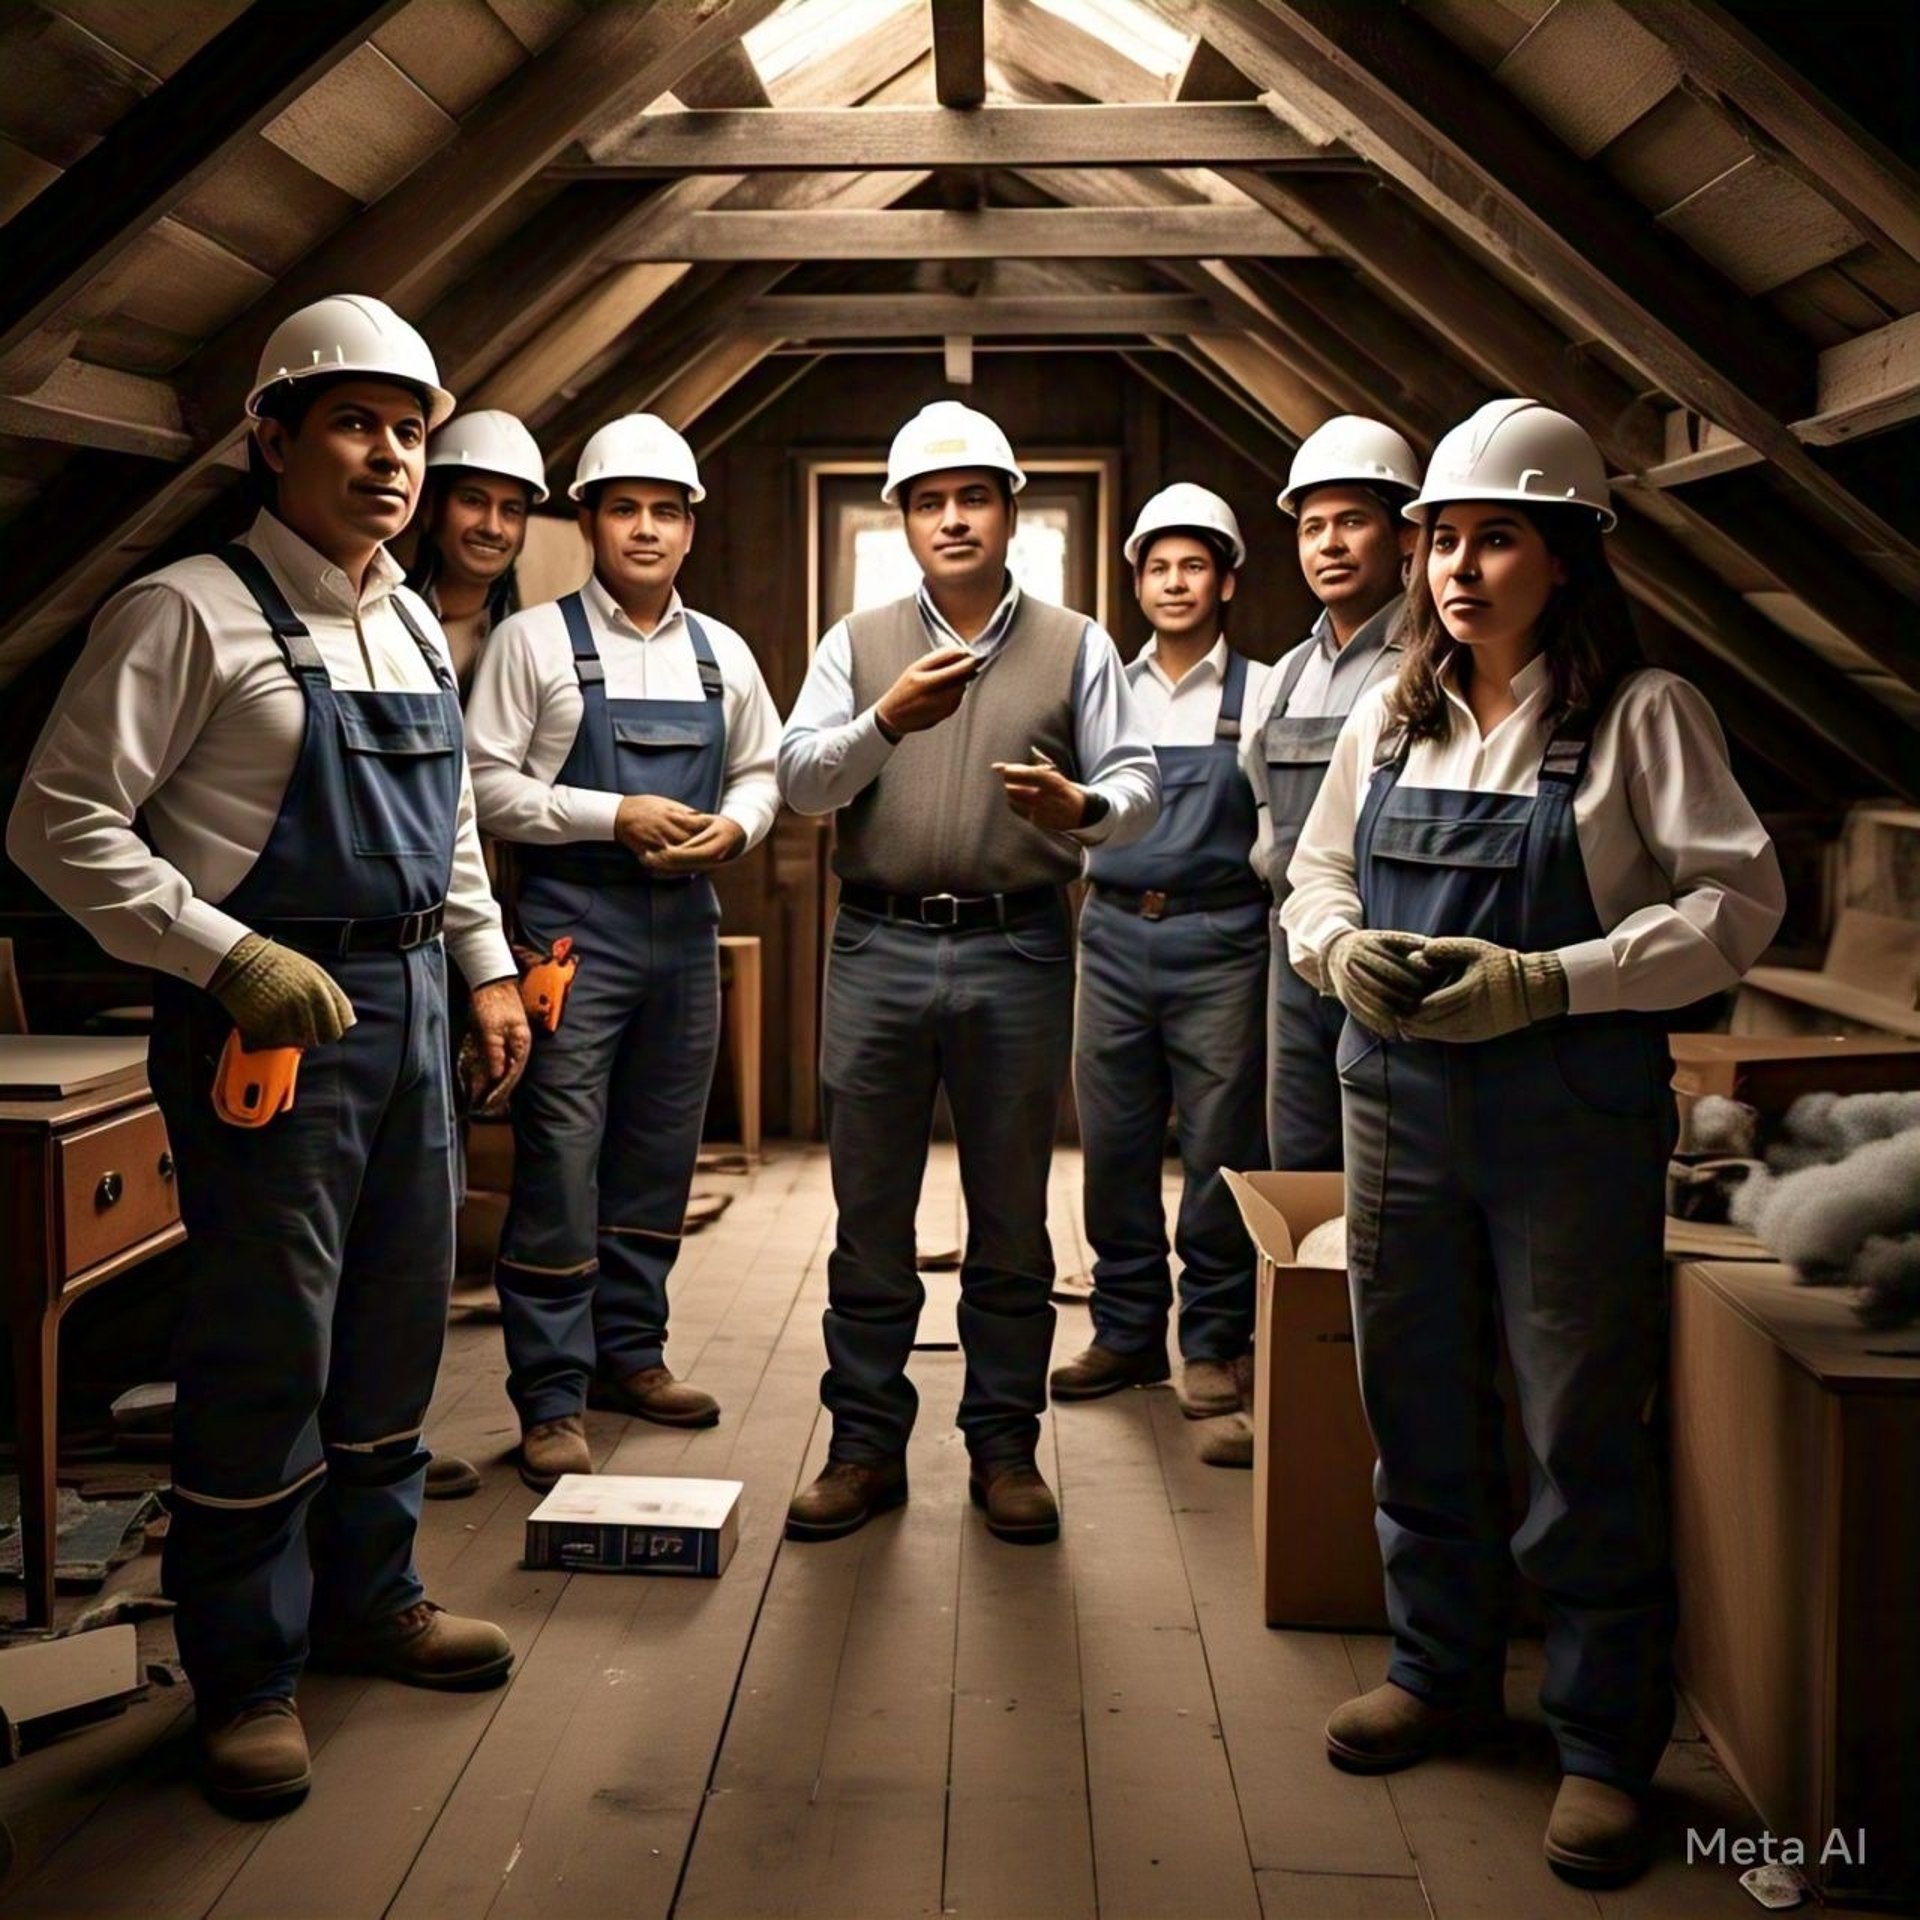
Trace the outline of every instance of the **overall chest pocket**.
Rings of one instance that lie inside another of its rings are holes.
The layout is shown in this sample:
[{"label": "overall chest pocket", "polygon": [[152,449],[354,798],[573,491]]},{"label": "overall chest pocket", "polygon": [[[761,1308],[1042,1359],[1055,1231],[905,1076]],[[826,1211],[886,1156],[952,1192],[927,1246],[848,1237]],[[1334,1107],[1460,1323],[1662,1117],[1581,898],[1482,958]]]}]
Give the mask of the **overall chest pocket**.
[{"label": "overall chest pocket", "polygon": [[1373,836],[1372,851],[1379,858],[1443,867],[1466,868],[1491,873],[1518,867],[1525,846],[1526,826],[1524,820],[1499,820],[1388,813],[1380,819]]},{"label": "overall chest pocket", "polygon": [[458,803],[461,736],[458,722],[449,711],[451,696],[439,694],[365,694],[337,703],[336,714],[356,853],[375,857],[422,856],[451,860]]},{"label": "overall chest pocket", "polygon": [[713,742],[711,731],[698,719],[669,716],[613,715],[610,724],[622,791],[670,799],[709,812],[719,797],[720,756],[717,750],[709,756],[706,751]]},{"label": "overall chest pocket", "polygon": [[1269,720],[1263,740],[1265,760],[1270,768],[1307,766],[1323,769],[1330,761],[1337,741],[1345,723],[1345,715],[1293,719],[1278,717]]}]

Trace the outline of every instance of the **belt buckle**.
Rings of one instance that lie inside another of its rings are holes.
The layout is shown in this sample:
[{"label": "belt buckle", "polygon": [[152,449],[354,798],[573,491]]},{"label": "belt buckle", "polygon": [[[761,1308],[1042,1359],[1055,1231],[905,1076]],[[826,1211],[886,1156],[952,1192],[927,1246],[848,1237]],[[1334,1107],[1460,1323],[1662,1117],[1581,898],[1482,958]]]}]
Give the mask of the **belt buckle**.
[{"label": "belt buckle", "polygon": [[409,951],[425,943],[428,936],[426,930],[431,914],[431,909],[411,912],[403,918],[399,931],[398,947],[402,951]]},{"label": "belt buckle", "polygon": [[[950,892],[921,897],[919,908],[922,924],[935,928],[953,929],[958,926],[961,903],[959,897]],[[937,908],[945,908],[945,918],[937,917],[933,910]]]},{"label": "belt buckle", "polygon": [[1164,916],[1169,898],[1166,892],[1159,890],[1145,890],[1140,897],[1139,916],[1145,920],[1158,921]]}]

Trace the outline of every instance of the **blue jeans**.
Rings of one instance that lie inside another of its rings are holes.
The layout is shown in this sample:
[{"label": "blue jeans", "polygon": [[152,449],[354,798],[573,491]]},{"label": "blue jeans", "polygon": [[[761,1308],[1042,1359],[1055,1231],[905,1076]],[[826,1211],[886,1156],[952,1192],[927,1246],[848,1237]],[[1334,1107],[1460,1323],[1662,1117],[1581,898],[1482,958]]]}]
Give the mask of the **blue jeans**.
[{"label": "blue jeans", "polygon": [[561,935],[572,935],[580,962],[556,1033],[536,1024],[532,1057],[513,1101],[515,1176],[496,1269],[509,1365],[508,1392],[525,1425],[580,1411],[594,1374],[613,1380],[662,1363],[668,1325],[668,1278],[677,1257],[719,1042],[718,911],[710,885],[592,887],[543,877],[526,881],[518,903],[522,931],[543,952]]},{"label": "blue jeans", "polygon": [[1118,1353],[1164,1347],[1172,1294],[1161,1177],[1168,1112],[1172,1107],[1185,1178],[1174,1236],[1181,1264],[1180,1351],[1189,1360],[1231,1360],[1251,1348],[1254,1319],[1254,1250],[1220,1171],[1265,1167],[1263,1023],[1269,935],[1264,903],[1150,921],[1094,897],[1083,911],[1074,1076],[1084,1156],[1086,1224],[1096,1256],[1091,1310],[1097,1342]]},{"label": "blue jeans", "polygon": [[975,931],[943,931],[896,923],[842,907],[833,928],[826,984],[822,1074],[837,1223],[824,1328],[828,1362],[821,1395],[833,1418],[833,1458],[874,1462],[903,1452],[916,1415],[917,1396],[905,1373],[925,1292],[916,1269],[915,1221],[937,1091],[944,1084],[953,1116],[968,1223],[957,1321],[967,1364],[958,1424],[976,1461],[1030,1460],[1036,1445],[1054,1323],[1047,1192],[1054,1132],[1070,1054],[1073,987],[1072,941],[1063,902],[1056,915]]},{"label": "blue jeans", "polygon": [[1268,1027],[1268,1133],[1272,1167],[1288,1171],[1340,1171],[1342,1166],[1342,1106],[1335,1054],[1346,1013],[1337,1000],[1320,994],[1291,968],[1277,909],[1273,914]]}]

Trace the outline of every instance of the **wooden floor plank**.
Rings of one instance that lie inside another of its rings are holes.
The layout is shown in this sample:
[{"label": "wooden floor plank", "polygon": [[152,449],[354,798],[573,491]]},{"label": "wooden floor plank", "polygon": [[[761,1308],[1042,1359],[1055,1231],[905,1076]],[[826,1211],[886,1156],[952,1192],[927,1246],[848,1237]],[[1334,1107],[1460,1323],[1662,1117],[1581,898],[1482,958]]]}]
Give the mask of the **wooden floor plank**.
[{"label": "wooden floor plank", "polygon": [[1263,1920],[1433,1920],[1418,1878],[1411,1876],[1373,1876],[1295,1871],[1263,1870],[1256,1875]]}]

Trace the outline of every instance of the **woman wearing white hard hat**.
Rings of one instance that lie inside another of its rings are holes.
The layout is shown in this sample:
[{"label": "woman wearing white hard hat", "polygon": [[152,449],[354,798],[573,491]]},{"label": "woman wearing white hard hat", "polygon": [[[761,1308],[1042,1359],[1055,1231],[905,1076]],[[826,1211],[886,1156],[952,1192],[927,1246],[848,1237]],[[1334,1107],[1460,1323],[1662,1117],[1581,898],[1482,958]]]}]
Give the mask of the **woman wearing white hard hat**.
[{"label": "woman wearing white hard hat", "polygon": [[969,1219],[959,1320],[968,1373],[957,1419],[970,1453],[972,1494],[998,1537],[1028,1544],[1058,1538],[1058,1508],[1035,1462],[1053,1320],[1046,1194],[1055,1120],[1071,1046],[1073,966],[1064,888],[1080,875],[1084,847],[1136,839],[1154,819],[1159,781],[1112,642],[1096,621],[1025,595],[1006,570],[1023,474],[998,423],[973,408],[939,400],[908,421],[893,439],[883,499],[897,506],[923,584],[915,596],[854,614],[822,636],[779,749],[782,793],[799,812],[840,812],[834,860],[842,882],[826,985],[821,1070],[838,1222],[830,1265],[823,1399],[834,1420],[827,1467],[789,1506],[788,1538],[814,1541],[848,1534],[907,1497],[904,1454],[918,1403],[906,1371],[923,1294],[915,1263],[914,1223],[936,1095],[944,1083],[953,1113]]},{"label": "woman wearing white hard hat", "polygon": [[685,607],[674,584],[694,541],[694,508],[704,497],[692,448],[669,424],[651,415],[625,415],[586,442],[570,491],[594,566],[581,590],[509,617],[489,639],[468,709],[468,742],[483,827],[516,847],[518,940],[564,992],[535,1030],[534,1055],[514,1106],[515,1174],[496,1269],[525,1479],[537,1489],[593,1468],[582,1417],[590,1402],[675,1428],[713,1425],[718,1403],[667,1369],[668,1281],[677,1254],[719,1039],[718,902],[710,875],[764,838],[778,809],[774,764],[780,722],[749,646],[730,626]]},{"label": "woman wearing white hard hat", "polygon": [[1124,848],[1095,847],[1086,864],[1092,888],[1080,920],[1080,983],[1074,1042],[1074,1081],[1084,1156],[1085,1218],[1094,1254],[1091,1344],[1050,1378],[1055,1403],[1087,1399],[1168,1378],[1167,1339],[1173,1292],[1160,1174],[1171,1105],[1185,1174],[1174,1241],[1181,1265],[1178,1335],[1183,1364],[1178,1400],[1190,1419],[1232,1415],[1242,1410],[1240,1363],[1252,1351],[1255,1253],[1220,1171],[1264,1164],[1264,1037],[1269,893],[1255,862],[1259,810],[1239,760],[1243,718],[1256,706],[1267,669],[1229,646],[1223,628],[1246,552],[1236,515],[1220,495],[1184,481],[1162,490],[1144,505],[1124,549],[1152,635],[1126,672],[1138,711],[1152,738],[1161,778],[1162,810],[1150,833]]},{"label": "woman wearing white hard hat", "polygon": [[[1355,707],[1295,856],[1284,917],[1297,967],[1348,1009],[1339,1062],[1346,1101],[1349,1253],[1363,1394],[1380,1455],[1375,1487],[1394,1649],[1386,1684],[1335,1712],[1326,1731],[1334,1764],[1370,1772],[1409,1764],[1498,1718],[1513,1562],[1541,1591],[1548,1617],[1542,1701],[1565,1775],[1545,1839],[1549,1861],[1571,1877],[1624,1879],[1645,1860],[1641,1801],[1671,1729],[1673,1601],[1657,1409],[1665,1365],[1664,1178],[1675,1130],[1665,1029],[1674,1010],[1730,988],[1771,939],[1785,902],[1773,846],[1732,776],[1715,716],[1689,684],[1641,664],[1626,600],[1603,551],[1613,519],[1600,454],[1578,424],[1531,401],[1494,401],[1440,441],[1409,515],[1420,527],[1400,677]],[[1494,1384],[1496,1329],[1505,1335],[1530,1454],[1529,1513],[1510,1543]]]},{"label": "woman wearing white hard hat", "polygon": [[548,499],[543,457],[532,435],[516,415],[500,410],[478,410],[453,416],[429,440],[420,536],[408,583],[433,608],[446,635],[463,699],[469,691],[478,656],[492,629],[519,608],[515,566],[525,545],[531,509]]},{"label": "woman wearing white hard hat", "polygon": [[[470,982],[484,1096],[510,1088],[528,1043],[512,962],[482,861],[445,642],[383,543],[404,529],[419,497],[429,428],[453,409],[420,334],[379,300],[336,295],[293,314],[269,337],[248,407],[273,503],[234,546],[167,566],[109,601],[39,743],[8,832],[12,858],[119,958],[155,969],[151,1075],[174,1157],[194,1272],[178,1343],[171,1519],[163,1574],[198,1712],[210,1794],[236,1814],[272,1813],[305,1795],[310,1775],[293,1690],[307,1658],[436,1688],[503,1680],[513,1652],[496,1626],[448,1616],[425,1599],[412,1557],[426,1456],[418,1438],[440,1355],[453,1262],[446,998],[449,955]],[[219,1063],[229,1057],[246,1079],[278,1066],[293,1104],[254,1125]]]},{"label": "woman wearing white hard hat", "polygon": [[1279,660],[1242,739],[1243,765],[1260,798],[1267,875],[1274,897],[1268,1026],[1267,1117],[1272,1167],[1300,1171],[1338,1171],[1342,1164],[1341,1105],[1335,1058],[1342,1012],[1294,974],[1277,911],[1287,895],[1287,869],[1348,712],[1369,689],[1390,679],[1398,667],[1405,570],[1414,534],[1400,513],[1419,488],[1419,463],[1405,437],[1381,421],[1344,414],[1329,420],[1300,443],[1278,505],[1291,519],[1302,578],[1323,608],[1308,637]]}]

